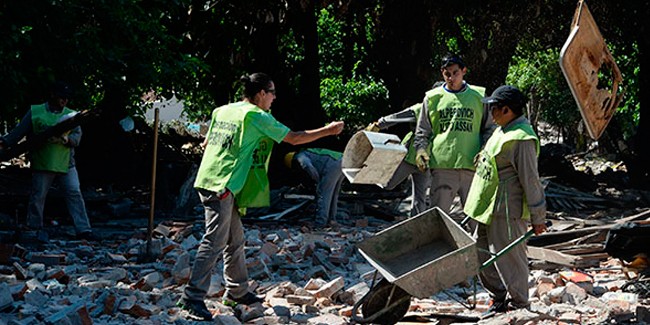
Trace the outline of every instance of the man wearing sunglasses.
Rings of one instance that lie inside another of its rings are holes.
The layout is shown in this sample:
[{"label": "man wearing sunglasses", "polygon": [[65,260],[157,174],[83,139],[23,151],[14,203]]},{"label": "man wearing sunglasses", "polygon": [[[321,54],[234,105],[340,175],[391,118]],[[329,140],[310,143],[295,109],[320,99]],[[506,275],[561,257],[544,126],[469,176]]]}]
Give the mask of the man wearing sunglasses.
[{"label": "man wearing sunglasses", "polygon": [[[529,219],[535,233],[540,234],[546,230],[545,222],[546,208],[544,191],[539,178],[537,166],[537,158],[540,149],[539,140],[528,120],[523,115],[523,109],[526,101],[525,97],[517,88],[506,85],[497,88],[490,97],[483,98],[483,102],[490,106],[494,122],[499,125],[476,158],[476,170],[464,210],[467,215],[479,222],[477,229],[477,245],[481,262],[491,258],[485,251],[499,252],[526,232],[526,224]],[[491,294],[493,302],[489,312],[504,312],[510,309],[524,308],[528,306],[528,276],[529,272],[525,244],[515,246],[493,264],[481,271],[479,275],[483,285]]]},{"label": "man wearing sunglasses", "polygon": [[492,124],[481,100],[484,96],[485,88],[471,85],[464,80],[467,69],[462,59],[456,55],[447,55],[442,61],[440,69],[444,82],[443,87],[436,87],[426,93],[418,119],[415,135],[414,145],[416,149],[416,165],[422,171],[431,170],[430,199],[431,206],[437,206],[446,212],[450,212],[454,197],[458,194],[464,206],[474,172],[473,159],[480,149],[482,142],[482,136],[491,128]]}]

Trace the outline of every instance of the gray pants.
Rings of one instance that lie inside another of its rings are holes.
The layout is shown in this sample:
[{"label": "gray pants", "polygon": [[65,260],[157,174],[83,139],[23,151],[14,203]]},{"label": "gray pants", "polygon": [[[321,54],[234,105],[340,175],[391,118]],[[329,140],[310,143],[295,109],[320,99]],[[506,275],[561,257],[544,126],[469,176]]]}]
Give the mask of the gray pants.
[{"label": "gray pants", "polygon": [[395,172],[393,176],[388,183],[386,187],[387,189],[391,190],[404,181],[407,177],[411,177],[412,196],[413,196],[411,207],[410,216],[414,216],[428,209],[427,198],[427,191],[429,188],[431,180],[429,172],[422,172],[415,166],[405,161],[402,161]]},{"label": "gray pants", "polygon": [[456,195],[460,196],[461,203],[464,206],[474,174],[474,171],[466,169],[433,169],[431,172],[431,206],[437,206],[446,213],[450,212],[453,201]]},{"label": "gray pants", "polygon": [[316,223],[323,225],[335,220],[338,208],[338,199],[344,176],[342,172],[340,159],[335,159],[328,155],[321,155],[306,151],[302,151],[296,154],[294,158],[305,172],[317,183],[317,198]]},{"label": "gray pants", "polygon": [[205,210],[206,229],[199,246],[191,272],[190,279],[183,293],[183,298],[187,300],[203,300],[210,285],[212,270],[223,252],[224,264],[223,272],[226,285],[226,293],[232,297],[238,298],[246,294],[248,290],[248,275],[245,262],[244,245],[245,241],[243,227],[235,205],[234,195],[229,192],[226,197],[220,199],[217,193],[205,190],[199,189],[198,193]]},{"label": "gray pants", "polygon": [[[492,265],[482,270],[479,274],[482,284],[491,294],[494,300],[503,301],[509,293],[513,306],[520,307],[528,307],[528,278],[529,270],[525,244],[521,243],[513,248],[506,254],[502,256]],[[480,249],[488,250],[493,253],[498,252],[526,232],[526,223],[520,218],[507,218],[503,215],[495,214],[490,225],[479,224],[477,230],[477,248],[479,248],[479,259],[481,264],[491,257]]]},{"label": "gray pants", "polygon": [[59,173],[43,171],[33,171],[32,178],[32,186],[28,208],[27,225],[32,228],[39,229],[43,227],[43,213],[47,194],[50,188],[55,181],[59,187],[63,192],[66,204],[73,222],[77,234],[90,231],[91,229],[84,202],[80,189],[80,185],[77,170],[73,165],[67,173]]}]

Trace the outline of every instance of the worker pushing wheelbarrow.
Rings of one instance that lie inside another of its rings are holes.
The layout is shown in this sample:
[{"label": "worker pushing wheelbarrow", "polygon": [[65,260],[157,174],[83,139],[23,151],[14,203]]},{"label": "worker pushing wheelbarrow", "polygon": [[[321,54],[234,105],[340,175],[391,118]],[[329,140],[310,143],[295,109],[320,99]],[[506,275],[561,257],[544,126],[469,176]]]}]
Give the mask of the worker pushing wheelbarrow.
[{"label": "worker pushing wheelbarrow", "polygon": [[[358,323],[394,324],[404,316],[409,308],[411,297],[425,298],[475,276],[483,269],[491,265],[502,255],[534,234],[532,229],[480,265],[476,242],[462,227],[438,208],[435,207],[417,216],[398,223],[357,244],[359,251],[384,278],[379,281],[373,281],[370,291],[354,305],[352,316],[353,320]],[[358,311],[360,305],[363,317],[359,316]]]},{"label": "worker pushing wheelbarrow", "polygon": [[[514,308],[523,307],[528,301],[527,283],[523,270],[527,273],[526,256],[521,247],[516,247],[534,233],[540,234],[547,229],[543,222],[546,213],[544,193],[537,171],[537,156],[539,152],[539,141],[527,120],[523,116],[525,97],[517,88],[508,85],[498,87],[490,97],[485,97],[480,101],[491,106],[493,120],[499,125],[480,152],[473,158],[476,170],[467,198],[463,204],[465,213],[479,222],[477,233],[482,248],[486,244],[503,249],[480,265],[477,241],[437,207],[395,225],[362,242],[357,245],[361,253],[383,276],[383,280],[372,284],[371,289],[354,307],[352,317],[356,322],[363,323],[394,324],[407,312],[411,296],[423,298],[461,282],[480,273],[484,284],[491,293],[496,294],[493,311],[506,311],[511,302]],[[385,157],[396,157],[402,148],[386,150],[391,140],[355,142],[351,140],[344,153],[343,170],[359,171],[350,178],[352,184],[359,179],[361,174],[370,175],[377,170],[381,176],[391,175],[387,166],[390,159],[382,159],[378,165],[383,168],[373,168],[373,158],[386,151]],[[514,248],[514,252],[505,256],[509,266],[500,271],[492,267],[493,263]],[[529,216],[534,229],[525,234],[525,221]],[[492,279],[497,276],[509,282],[507,288],[500,279],[498,284]],[[363,132],[359,136],[372,140],[370,132]],[[365,177],[364,182],[375,181],[380,178]],[[357,312],[360,305],[365,318],[359,317]],[[359,150],[364,142],[369,150]],[[507,294],[513,299],[510,303],[506,299]],[[510,243],[509,238],[516,238],[520,234],[519,238]],[[504,228],[505,236],[499,233]]]}]

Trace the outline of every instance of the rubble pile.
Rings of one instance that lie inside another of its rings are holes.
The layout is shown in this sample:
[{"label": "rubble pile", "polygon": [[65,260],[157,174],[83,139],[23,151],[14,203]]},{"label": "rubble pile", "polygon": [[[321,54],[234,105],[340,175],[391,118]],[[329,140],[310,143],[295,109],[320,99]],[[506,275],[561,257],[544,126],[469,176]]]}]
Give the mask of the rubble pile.
[{"label": "rubble pile", "polygon": [[[154,238],[149,247],[141,234],[110,236],[100,242],[74,241],[51,239],[49,243],[40,246],[3,244],[0,263],[0,324],[188,324],[194,322],[187,313],[175,305],[189,276],[190,266],[202,234],[202,221],[191,222],[163,222],[154,229]],[[353,305],[367,293],[373,281],[374,269],[357,253],[354,244],[374,234],[380,227],[353,227],[341,226],[315,232],[305,227],[277,225],[273,227],[246,226],[246,253],[251,289],[265,298],[264,304],[240,305],[233,308],[220,303],[223,294],[222,261],[216,265],[206,303],[218,324],[350,324]],[[645,294],[621,291],[630,278],[634,278],[620,261],[611,258],[583,272],[560,267],[550,270],[532,270],[530,276],[531,309],[517,310],[480,321],[480,315],[488,309],[489,297],[482,289],[474,296],[471,292],[471,284],[458,285],[426,299],[413,298],[406,319],[414,317],[436,323],[436,317],[452,317],[447,323],[465,323],[470,319],[481,324],[567,323],[580,324],[618,323],[650,320]],[[476,303],[476,309],[467,309],[464,305]]]},{"label": "rubble pile", "polygon": [[[4,244],[2,251],[12,253],[4,258],[0,271],[0,324],[76,323],[85,324],[152,324],[185,323],[186,315],[175,304],[180,296],[183,284],[188,281],[191,262],[200,241],[201,223],[166,222],[157,226],[154,232],[156,236],[148,251],[146,241],[141,238],[115,239],[110,238],[97,242],[53,240],[38,248]],[[246,234],[246,252],[251,288],[266,298],[266,306],[238,306],[233,309],[219,303],[224,291],[221,271],[223,263],[218,263],[208,295],[208,306],[226,325],[250,321],[257,323],[310,323],[347,324],[352,304],[367,292],[368,286],[361,276],[373,269],[356,254],[353,243],[373,234],[369,231],[347,228],[329,232],[311,232],[305,228],[258,229],[248,227]],[[147,254],[155,256],[155,262],[145,262]]]}]

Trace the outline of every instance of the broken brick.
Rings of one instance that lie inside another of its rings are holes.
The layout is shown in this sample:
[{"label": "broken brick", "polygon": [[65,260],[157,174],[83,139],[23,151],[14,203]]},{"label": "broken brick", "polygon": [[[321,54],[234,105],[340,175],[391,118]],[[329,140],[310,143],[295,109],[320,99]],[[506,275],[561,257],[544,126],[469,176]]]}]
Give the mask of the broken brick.
[{"label": "broken brick", "polygon": [[14,262],[13,265],[14,272],[18,280],[26,280],[28,276],[27,270],[24,269],[18,262]]},{"label": "broken brick", "polygon": [[288,295],[284,297],[286,298],[288,303],[298,305],[312,305],[315,303],[316,299],[315,297],[311,296]]},{"label": "broken brick", "polygon": [[322,297],[331,298],[333,294],[344,288],[345,282],[342,276],[337,278],[324,285],[318,290],[316,291],[314,295],[318,298]]}]

